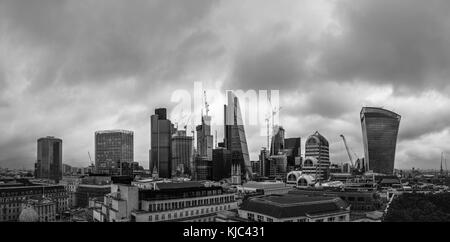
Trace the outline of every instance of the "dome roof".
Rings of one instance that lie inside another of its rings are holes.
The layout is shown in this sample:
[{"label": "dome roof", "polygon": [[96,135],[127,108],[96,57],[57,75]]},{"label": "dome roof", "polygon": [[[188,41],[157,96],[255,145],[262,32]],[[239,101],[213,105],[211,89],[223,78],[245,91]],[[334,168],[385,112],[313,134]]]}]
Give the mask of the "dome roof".
[{"label": "dome roof", "polygon": [[19,216],[19,222],[38,222],[39,220],[39,216],[37,212],[31,207],[25,207],[21,212]]},{"label": "dome roof", "polygon": [[317,130],[313,135],[309,136],[308,140],[307,138],[306,144],[312,144],[319,143],[320,145],[329,146],[329,143],[325,137],[321,135]]}]

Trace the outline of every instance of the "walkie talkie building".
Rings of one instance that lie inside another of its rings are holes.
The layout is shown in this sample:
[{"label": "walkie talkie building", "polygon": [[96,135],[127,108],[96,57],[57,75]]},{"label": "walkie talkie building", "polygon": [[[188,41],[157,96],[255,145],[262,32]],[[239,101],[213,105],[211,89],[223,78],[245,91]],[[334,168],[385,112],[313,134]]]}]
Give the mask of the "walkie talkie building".
[{"label": "walkie talkie building", "polygon": [[401,117],[401,116],[391,111],[380,108],[368,107],[363,107],[360,114],[362,129],[364,150],[365,154],[365,164],[366,170],[376,173],[387,174],[393,174],[397,139]]}]

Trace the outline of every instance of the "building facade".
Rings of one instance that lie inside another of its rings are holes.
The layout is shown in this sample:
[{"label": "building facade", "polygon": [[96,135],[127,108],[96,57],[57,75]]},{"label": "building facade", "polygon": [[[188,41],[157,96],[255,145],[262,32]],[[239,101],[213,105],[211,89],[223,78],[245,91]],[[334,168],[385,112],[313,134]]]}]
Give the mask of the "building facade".
[{"label": "building facade", "polygon": [[44,197],[53,201],[55,205],[56,213],[61,213],[69,209],[69,200],[64,186],[60,185],[45,185],[35,184],[24,181],[16,181],[3,184],[0,185],[0,221],[10,221],[12,222],[17,221],[22,209],[22,204],[31,199],[41,198]]},{"label": "building facade", "polygon": [[227,179],[231,177],[231,170],[232,158],[231,153],[230,151],[223,148],[218,148],[213,150],[212,171],[212,180],[215,181],[219,181],[223,179]]},{"label": "building facade", "polygon": [[35,165],[35,177],[41,179],[45,179],[52,180],[57,184],[62,178],[62,140],[51,136],[46,137],[38,139],[37,144],[37,161]]},{"label": "building facade", "polygon": [[364,163],[366,171],[371,171],[375,173],[388,174],[393,174],[394,170],[395,156],[397,139],[401,117],[401,116],[391,111],[379,108],[367,107],[363,107],[360,114],[363,138],[364,151],[365,153]]},{"label": "building facade", "polygon": [[133,140],[134,134],[132,131],[118,130],[111,130],[109,131],[97,131],[95,134],[95,161],[97,173],[103,174],[118,175],[123,173],[126,166],[134,161],[134,147]]},{"label": "building facade", "polygon": [[245,132],[244,125],[240,108],[239,100],[232,91],[227,92],[228,104],[224,106],[224,123],[225,128],[224,133],[225,137],[224,141],[226,149],[230,150],[232,154],[232,160],[233,164],[237,164],[241,166],[240,170],[242,171],[241,174],[245,179],[249,179],[252,175],[252,171]]},{"label": "building facade", "polygon": [[271,147],[270,154],[273,155],[278,155],[284,150],[285,146],[285,131],[283,127],[279,126],[278,126],[274,128],[274,134],[272,137]]},{"label": "building facade", "polygon": [[316,180],[327,180],[328,176],[330,164],[329,153],[329,143],[326,138],[316,131],[313,135],[309,136],[305,143],[305,159],[303,163],[302,169],[306,174],[310,174],[316,176]]},{"label": "building facade", "polygon": [[172,137],[172,176],[174,177],[178,176],[191,175],[192,166],[193,160],[193,137],[186,135],[186,131],[177,131]]}]

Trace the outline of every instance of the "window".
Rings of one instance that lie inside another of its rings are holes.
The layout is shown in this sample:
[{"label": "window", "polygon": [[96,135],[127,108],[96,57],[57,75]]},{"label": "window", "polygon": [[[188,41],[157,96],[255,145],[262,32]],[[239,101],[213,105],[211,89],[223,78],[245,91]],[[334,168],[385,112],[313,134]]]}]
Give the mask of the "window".
[{"label": "window", "polygon": [[307,220],[303,218],[304,219],[297,219],[297,222],[306,222]]},{"label": "window", "polygon": [[346,220],[346,216],[344,215],[340,216],[339,217],[339,221],[345,221]]},{"label": "window", "polygon": [[152,215],[149,216],[149,221],[152,221]]},{"label": "window", "polygon": [[253,213],[247,213],[247,218],[252,221],[256,220],[255,219],[255,217]]},{"label": "window", "polygon": [[316,222],[323,222],[323,219],[318,219],[316,220],[314,221]]},{"label": "window", "polygon": [[269,222],[273,222],[273,219],[271,218],[266,218],[266,221]]},{"label": "window", "polygon": [[334,222],[335,221],[335,217],[329,217],[328,220],[328,222]]},{"label": "window", "polygon": [[158,221],[159,219],[159,215],[155,215],[155,221]]},{"label": "window", "polygon": [[263,216],[259,215],[257,215],[257,218],[258,222],[262,222],[264,218]]},{"label": "window", "polygon": [[161,219],[161,220],[165,220],[165,214],[162,214]]},{"label": "window", "polygon": [[172,215],[171,214],[170,212],[168,215],[168,219],[170,220]]}]

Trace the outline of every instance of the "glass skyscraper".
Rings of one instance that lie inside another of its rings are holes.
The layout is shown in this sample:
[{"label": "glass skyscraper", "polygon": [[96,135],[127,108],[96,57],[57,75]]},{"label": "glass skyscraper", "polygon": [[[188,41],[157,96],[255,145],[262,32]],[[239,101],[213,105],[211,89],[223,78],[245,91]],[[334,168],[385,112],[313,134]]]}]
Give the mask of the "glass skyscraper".
[{"label": "glass skyscraper", "polygon": [[241,172],[244,171],[241,175],[246,176],[246,178],[250,178],[252,175],[252,169],[248,149],[245,133],[244,125],[240,108],[239,101],[234,93],[228,90],[227,95],[228,101],[228,105],[225,105],[224,111],[225,131],[225,145],[227,149],[231,151],[232,159],[232,164],[239,164]]},{"label": "glass skyscraper", "polygon": [[367,171],[371,171],[375,173],[388,174],[393,174],[394,168],[396,145],[401,116],[391,111],[380,108],[368,107],[363,107],[360,114],[362,129],[364,150],[365,154],[365,166]]},{"label": "glass skyscraper", "polygon": [[151,144],[149,168],[151,172],[157,171],[159,177],[164,178],[171,178],[172,170],[172,134],[176,131],[171,121],[167,119],[167,111],[165,108],[155,109],[155,114],[151,116]]}]

